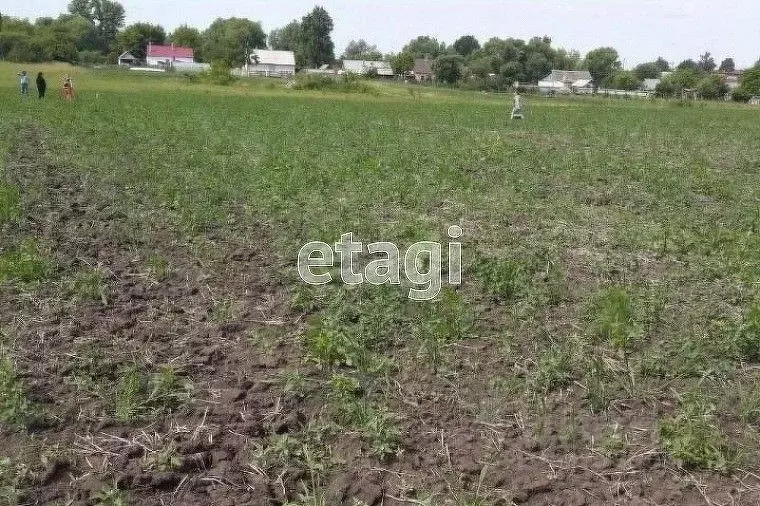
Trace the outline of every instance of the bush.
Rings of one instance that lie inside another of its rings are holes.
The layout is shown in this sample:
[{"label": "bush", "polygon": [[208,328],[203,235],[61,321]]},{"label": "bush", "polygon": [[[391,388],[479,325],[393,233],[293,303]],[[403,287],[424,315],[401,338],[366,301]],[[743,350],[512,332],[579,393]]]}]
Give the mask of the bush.
[{"label": "bush", "polygon": [[237,78],[231,74],[231,68],[227,63],[220,61],[214,61],[211,65],[211,70],[204,76],[213,84],[223,86],[228,86],[237,80]]},{"label": "bush", "polygon": [[721,76],[715,75],[711,75],[700,80],[696,87],[699,94],[703,99],[713,100],[722,99],[728,93],[729,89]]},{"label": "bush", "polygon": [[102,64],[107,63],[106,57],[98,51],[86,50],[88,51],[79,51],[77,58],[77,62],[81,65],[86,66]]},{"label": "bush", "polygon": [[714,412],[714,407],[701,395],[697,393],[691,393],[684,396],[676,416],[662,421],[660,429],[660,441],[662,448],[672,456],[683,467],[693,469],[704,469],[716,471],[724,471],[728,468],[727,449],[725,439],[719,428]]},{"label": "bush", "polygon": [[740,87],[733,90],[732,94],[732,99],[737,102],[746,103],[749,101],[752,96],[747,90],[740,86]]},{"label": "bush", "polygon": [[333,91],[351,93],[373,93],[373,88],[369,85],[359,76],[351,74],[347,74],[335,77],[321,74],[302,74],[297,76],[293,88],[297,90],[312,90]]}]

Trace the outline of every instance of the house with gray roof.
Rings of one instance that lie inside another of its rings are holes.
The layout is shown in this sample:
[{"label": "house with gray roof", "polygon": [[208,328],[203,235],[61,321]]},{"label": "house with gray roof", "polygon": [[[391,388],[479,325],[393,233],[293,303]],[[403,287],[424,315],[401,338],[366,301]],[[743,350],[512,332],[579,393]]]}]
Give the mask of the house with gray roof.
[{"label": "house with gray roof", "polygon": [[576,90],[587,89],[591,86],[592,81],[592,77],[589,71],[585,70],[578,71],[570,70],[552,70],[552,72],[544,78],[539,81],[538,86],[539,90],[544,93],[571,93]]},{"label": "house with gray roof", "polygon": [[435,80],[434,66],[434,61],[427,58],[419,58],[415,59],[412,74],[418,82],[431,81]]}]

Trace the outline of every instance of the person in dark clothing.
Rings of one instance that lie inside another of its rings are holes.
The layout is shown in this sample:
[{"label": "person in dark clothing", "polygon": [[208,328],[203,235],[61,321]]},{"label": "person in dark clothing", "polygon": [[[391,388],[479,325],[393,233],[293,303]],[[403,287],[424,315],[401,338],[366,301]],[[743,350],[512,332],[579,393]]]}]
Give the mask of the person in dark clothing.
[{"label": "person in dark clothing", "polygon": [[39,99],[43,99],[45,95],[47,86],[46,81],[43,76],[42,72],[39,72],[37,77],[36,80],[36,84],[39,96]]}]

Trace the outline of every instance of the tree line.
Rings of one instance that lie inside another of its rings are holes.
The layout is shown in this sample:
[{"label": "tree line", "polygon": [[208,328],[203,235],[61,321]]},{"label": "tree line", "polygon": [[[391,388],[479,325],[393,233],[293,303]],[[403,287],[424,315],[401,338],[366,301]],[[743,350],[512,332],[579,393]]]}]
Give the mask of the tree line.
[{"label": "tree line", "polygon": [[[335,61],[334,44],[330,36],[334,27],[333,20],[325,9],[318,6],[304,16],[266,34],[260,22],[242,18],[218,18],[203,32],[195,27],[181,26],[169,34],[159,25],[140,22],[125,27],[125,9],[115,0],[71,0],[66,12],[55,18],[39,18],[34,22],[0,15],[0,59],[29,62],[58,61],[82,64],[113,63],[121,52],[127,51],[144,60],[147,43],[170,43],[193,48],[197,60],[231,67],[243,64],[251,50],[265,48],[294,51],[298,68],[315,68]],[[600,47],[582,55],[577,51],[554,47],[549,36],[535,37],[528,40],[492,37],[482,44],[473,35],[463,35],[450,45],[429,36],[419,36],[409,41],[399,53],[385,54],[363,39],[351,40],[341,59],[387,60],[399,76],[413,70],[416,58],[431,59],[438,81],[473,89],[508,89],[515,83],[536,83],[555,69],[589,71],[595,87],[631,90],[640,89],[645,79],[661,79],[656,92],[662,96],[678,96],[685,90],[694,90],[704,98],[721,98],[729,91],[723,78],[716,70],[723,73],[736,71],[733,58],[725,58],[719,65],[708,51],[696,59],[685,60],[672,69],[667,61],[661,57],[628,70],[624,70],[618,53],[613,47]],[[732,93],[737,100],[760,94],[760,79],[755,77],[760,70],[759,60],[755,67],[744,73],[741,86]]]},{"label": "tree line", "polygon": [[[60,61],[75,64],[93,64],[114,63],[121,53],[129,52],[139,59],[144,59],[147,43],[162,44],[170,43],[192,48],[197,61],[215,63],[229,67],[243,64],[251,50],[268,48],[268,38],[260,22],[242,18],[218,18],[204,31],[184,25],[169,33],[161,25],[139,22],[125,27],[125,10],[121,4],[112,0],[71,0],[66,11],[56,18],[42,17],[33,22],[0,14],[0,60],[24,62]],[[334,47],[331,37],[333,22],[326,10],[320,7],[316,7],[301,19],[271,33],[269,43],[272,48],[293,49],[296,53],[300,66],[316,66],[334,61]]]}]

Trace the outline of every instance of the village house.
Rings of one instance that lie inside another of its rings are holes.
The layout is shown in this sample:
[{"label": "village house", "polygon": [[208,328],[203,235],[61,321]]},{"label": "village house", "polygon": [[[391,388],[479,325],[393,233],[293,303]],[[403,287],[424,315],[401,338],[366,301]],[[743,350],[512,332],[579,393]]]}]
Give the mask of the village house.
[{"label": "village house", "polygon": [[130,66],[138,64],[138,60],[135,56],[128,52],[123,52],[118,58],[116,63],[120,66]]},{"label": "village house", "polygon": [[194,63],[194,52],[192,48],[172,45],[157,45],[149,42],[146,51],[146,64],[149,66],[159,66],[170,67],[177,63]]},{"label": "village house", "polygon": [[415,59],[412,74],[417,82],[434,81],[435,79],[435,75],[433,67],[434,62],[431,59],[427,58],[421,58]]},{"label": "village house", "polygon": [[553,70],[550,74],[538,82],[538,88],[543,93],[581,93],[593,91],[592,76],[587,70],[579,71]]},{"label": "village house", "polygon": [[252,51],[249,60],[243,70],[244,74],[250,76],[283,77],[294,75],[296,67],[295,56],[292,51],[281,51],[257,49]]},{"label": "village house", "polygon": [[343,72],[348,73],[366,75],[374,73],[378,76],[383,77],[393,77],[394,73],[390,64],[390,63],[382,61],[356,60],[343,60]]}]

